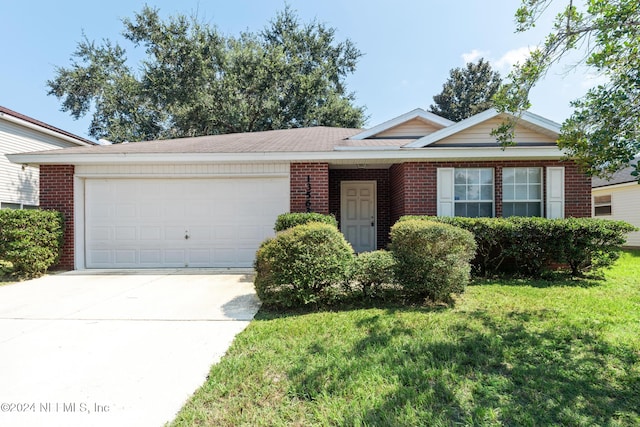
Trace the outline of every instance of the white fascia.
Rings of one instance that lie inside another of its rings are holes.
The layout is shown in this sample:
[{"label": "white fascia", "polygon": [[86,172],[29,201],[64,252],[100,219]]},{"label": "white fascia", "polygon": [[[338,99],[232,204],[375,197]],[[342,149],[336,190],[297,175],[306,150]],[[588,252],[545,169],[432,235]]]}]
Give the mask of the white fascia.
[{"label": "white fascia", "polygon": [[426,121],[443,127],[447,127],[453,125],[455,122],[449,120],[437,115],[426,111],[420,108],[416,108],[416,109],[371,128],[348,138],[351,140],[360,140],[365,139],[409,121],[416,118],[420,118]]},{"label": "white fascia", "polygon": [[604,192],[615,189],[635,186],[639,188],[640,188],[640,183],[639,185],[637,181],[632,181],[630,182],[621,183],[615,184],[607,185],[596,187],[592,187],[592,192],[597,192],[602,191]]},{"label": "white fascia", "polygon": [[[422,148],[477,125],[486,121],[502,115],[515,117],[507,113],[500,113],[496,110],[492,108],[461,121],[450,126],[435,132],[403,146],[403,148]],[[559,124],[531,112],[525,111],[518,119],[536,127],[538,127],[544,130],[559,135],[561,126]]]},{"label": "white fascia", "polygon": [[560,159],[565,154],[556,147],[515,147],[502,149],[498,147],[480,147],[476,148],[460,147],[436,147],[425,149],[408,149],[342,150],[327,152],[274,152],[252,153],[188,153],[92,154],[60,154],[52,153],[44,154],[28,153],[7,155],[10,161],[21,164],[60,164],[83,165],[128,164],[161,164],[174,163],[191,164],[214,163],[262,163],[285,162],[316,162],[378,160],[384,160],[400,162],[411,160],[423,161],[436,160],[501,160]]}]

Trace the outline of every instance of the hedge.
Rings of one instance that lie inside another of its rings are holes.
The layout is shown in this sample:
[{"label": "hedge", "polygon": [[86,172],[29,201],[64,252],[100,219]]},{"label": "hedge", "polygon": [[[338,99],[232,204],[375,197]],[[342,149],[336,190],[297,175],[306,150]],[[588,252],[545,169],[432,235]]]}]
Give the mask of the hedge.
[{"label": "hedge", "polygon": [[637,229],[626,222],[589,218],[548,219],[519,217],[499,218],[431,217],[427,216],[404,216],[398,221],[419,220],[435,221],[457,226],[473,233],[478,247],[475,258],[472,262],[474,273],[478,275],[489,275],[511,273],[528,277],[539,277],[554,266],[565,264],[570,268],[572,275],[577,276],[611,266],[619,256],[626,234]]},{"label": "hedge", "polygon": [[15,210],[5,209],[0,211],[0,259],[11,262],[13,269],[13,274],[21,276],[34,277],[44,274],[49,268],[57,262],[62,245],[63,233],[63,218],[61,213],[55,211],[35,210]]},{"label": "hedge", "polygon": [[395,258],[391,252],[384,250],[377,250],[369,252],[363,252],[357,255],[355,262],[351,279],[359,285],[364,297],[371,297],[381,286],[395,283],[394,271],[395,267]]},{"label": "hedge", "polygon": [[274,229],[277,232],[286,230],[296,226],[314,222],[318,222],[328,224],[337,228],[338,224],[336,218],[332,215],[310,212],[308,213],[287,213],[281,214],[277,217]]}]

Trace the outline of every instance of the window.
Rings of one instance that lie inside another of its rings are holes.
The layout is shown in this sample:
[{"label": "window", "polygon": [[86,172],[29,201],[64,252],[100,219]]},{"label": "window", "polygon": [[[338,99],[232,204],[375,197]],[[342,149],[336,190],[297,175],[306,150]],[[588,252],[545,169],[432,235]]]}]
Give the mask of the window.
[{"label": "window", "polygon": [[515,216],[532,217],[542,217],[542,170],[538,167],[532,167],[530,168],[503,168],[503,206],[503,217]]},{"label": "window", "polygon": [[611,195],[604,195],[600,196],[594,196],[594,216],[608,216],[612,214]]},{"label": "window", "polygon": [[493,204],[494,196],[494,186],[493,169],[489,168],[456,168],[454,174],[454,215],[466,217],[492,217],[494,210]]},{"label": "window", "polygon": [[0,209],[38,209],[38,206],[33,205],[29,205],[17,203],[11,203],[3,202],[1,203],[0,204]]}]

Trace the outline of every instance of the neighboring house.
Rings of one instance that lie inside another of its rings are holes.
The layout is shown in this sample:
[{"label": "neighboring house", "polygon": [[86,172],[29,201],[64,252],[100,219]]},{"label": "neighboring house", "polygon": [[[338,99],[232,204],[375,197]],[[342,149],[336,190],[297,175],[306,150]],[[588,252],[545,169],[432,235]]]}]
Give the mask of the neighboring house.
[{"label": "neighboring house", "polygon": [[7,159],[6,154],[57,149],[70,147],[95,145],[94,143],[4,107],[0,106],[0,208],[34,208],[39,206],[39,175],[37,165],[20,165],[12,163]]},{"label": "neighboring house", "polygon": [[[637,178],[630,174],[635,168],[630,166],[617,172],[608,180],[597,178],[592,179],[593,213],[593,217],[616,220],[623,220],[640,228],[640,185],[637,181]],[[640,248],[640,232],[633,232],[628,235],[626,246]],[[635,162],[640,161],[640,157],[636,157]]]},{"label": "neighboring house", "polygon": [[176,139],[10,155],[12,162],[41,165],[41,206],[60,210],[66,215],[66,241],[60,266],[70,268],[213,267],[251,267],[259,243],[272,234],[278,213],[311,211],[335,214],[344,234],[358,252],[386,247],[390,226],[403,214],[486,216],[533,215],[551,217],[591,217],[591,182],[572,161],[565,161],[556,143],[560,125],[528,112],[518,122],[515,139],[519,145],[501,150],[490,133],[504,118],[491,109],[456,124],[419,108],[368,130],[318,127]]}]

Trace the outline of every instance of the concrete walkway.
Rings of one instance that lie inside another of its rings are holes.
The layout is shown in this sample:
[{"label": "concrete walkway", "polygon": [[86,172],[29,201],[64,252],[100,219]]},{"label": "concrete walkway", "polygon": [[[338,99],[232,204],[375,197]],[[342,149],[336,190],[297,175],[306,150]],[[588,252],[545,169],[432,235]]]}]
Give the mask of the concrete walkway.
[{"label": "concrete walkway", "polygon": [[210,367],[222,357],[236,334],[243,330],[256,313],[259,305],[249,272],[223,272],[208,270],[162,270],[158,271],[108,271],[70,272],[0,287],[0,426],[161,426],[170,421],[193,392],[205,382]]}]

